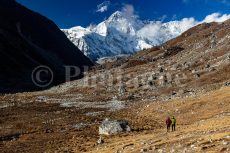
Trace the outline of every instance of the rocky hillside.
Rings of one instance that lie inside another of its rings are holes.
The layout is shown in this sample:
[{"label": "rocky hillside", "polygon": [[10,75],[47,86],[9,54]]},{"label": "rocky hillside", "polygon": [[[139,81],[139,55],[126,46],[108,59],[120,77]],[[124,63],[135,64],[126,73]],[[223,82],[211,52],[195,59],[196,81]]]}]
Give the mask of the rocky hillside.
[{"label": "rocky hillside", "polygon": [[[57,26],[51,21],[45,17],[38,14],[22,6],[13,0],[0,0],[0,85],[1,83],[0,91],[4,92],[13,91],[38,89],[32,82],[31,78],[31,74],[34,68],[40,65],[45,65],[49,67],[53,70],[54,74],[54,84],[60,83],[64,81],[65,70],[64,66],[68,65],[72,65],[77,66],[81,68],[84,66],[91,66],[92,62],[88,58],[83,55],[84,54],[68,40],[63,32],[61,32]],[[82,77],[80,74],[78,78]]]},{"label": "rocky hillside", "polygon": [[177,97],[193,95],[197,93],[204,92],[218,88],[230,81],[229,65],[230,63],[230,48],[229,44],[230,40],[230,20],[227,21],[222,23],[207,23],[201,24],[187,31],[180,36],[167,42],[160,46],[141,51],[130,57],[120,59],[115,62],[107,62],[98,66],[92,71],[88,75],[85,79],[89,79],[90,86],[94,87],[100,84],[102,89],[115,93],[118,97],[122,88],[121,94],[147,99],[166,100]]}]

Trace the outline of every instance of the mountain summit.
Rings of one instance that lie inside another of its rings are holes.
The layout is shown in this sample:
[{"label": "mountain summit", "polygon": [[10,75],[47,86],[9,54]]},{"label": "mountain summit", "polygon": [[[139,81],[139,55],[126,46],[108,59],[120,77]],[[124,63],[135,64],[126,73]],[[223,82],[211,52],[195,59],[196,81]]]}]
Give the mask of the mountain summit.
[{"label": "mountain summit", "polygon": [[[116,11],[106,20],[102,22],[97,25],[92,25],[86,28],[78,26],[68,29],[63,29],[63,31],[67,36],[84,54],[90,58],[95,61],[103,57],[111,56],[115,56],[121,54],[132,54],[140,50],[161,44],[179,35],[196,24],[194,19],[192,18],[187,19],[187,18],[180,21],[173,21],[165,23],[158,21],[143,21],[138,18],[138,16],[130,15],[120,11]],[[184,26],[185,20],[192,23],[190,26]]]}]

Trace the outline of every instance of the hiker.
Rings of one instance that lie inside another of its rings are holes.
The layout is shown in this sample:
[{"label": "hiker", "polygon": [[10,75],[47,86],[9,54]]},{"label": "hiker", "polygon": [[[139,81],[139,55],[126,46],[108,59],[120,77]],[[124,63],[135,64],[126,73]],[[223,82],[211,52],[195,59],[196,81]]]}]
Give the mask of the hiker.
[{"label": "hiker", "polygon": [[172,131],[175,131],[176,125],[176,120],[174,116],[173,116],[171,120],[172,124],[171,123],[172,127]]},{"label": "hiker", "polygon": [[169,116],[168,117],[166,120],[167,132],[171,131],[170,130],[170,127],[172,122]]}]

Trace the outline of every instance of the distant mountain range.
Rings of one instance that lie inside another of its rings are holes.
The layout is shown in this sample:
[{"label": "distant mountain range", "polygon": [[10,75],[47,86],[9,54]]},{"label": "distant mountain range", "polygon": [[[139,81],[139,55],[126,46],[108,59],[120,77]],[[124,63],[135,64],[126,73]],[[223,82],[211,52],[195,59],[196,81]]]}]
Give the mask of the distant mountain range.
[{"label": "distant mountain range", "polygon": [[[122,54],[132,54],[138,51],[143,49],[150,48],[153,46],[161,44],[169,40],[178,36],[185,31],[199,23],[197,23],[193,18],[187,18],[180,21],[173,21],[165,23],[158,21],[143,21],[139,20],[137,16],[129,16],[122,12],[118,11],[111,15],[108,19],[94,26],[90,26],[85,28],[78,26],[68,29],[64,29],[62,30],[67,36],[83,53],[94,61],[96,61],[100,58],[110,56],[114,56]],[[185,22],[190,24],[184,24]]]}]

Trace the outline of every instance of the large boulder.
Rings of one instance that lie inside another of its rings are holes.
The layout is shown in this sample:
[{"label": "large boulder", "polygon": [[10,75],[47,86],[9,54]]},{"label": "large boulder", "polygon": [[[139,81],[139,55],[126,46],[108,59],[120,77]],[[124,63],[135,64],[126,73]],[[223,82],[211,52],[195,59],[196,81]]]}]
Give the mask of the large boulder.
[{"label": "large boulder", "polygon": [[124,132],[129,132],[131,130],[128,124],[128,121],[124,120],[112,120],[114,121],[107,119],[109,118],[106,118],[99,127],[99,134],[102,135],[107,135],[116,134]]}]

